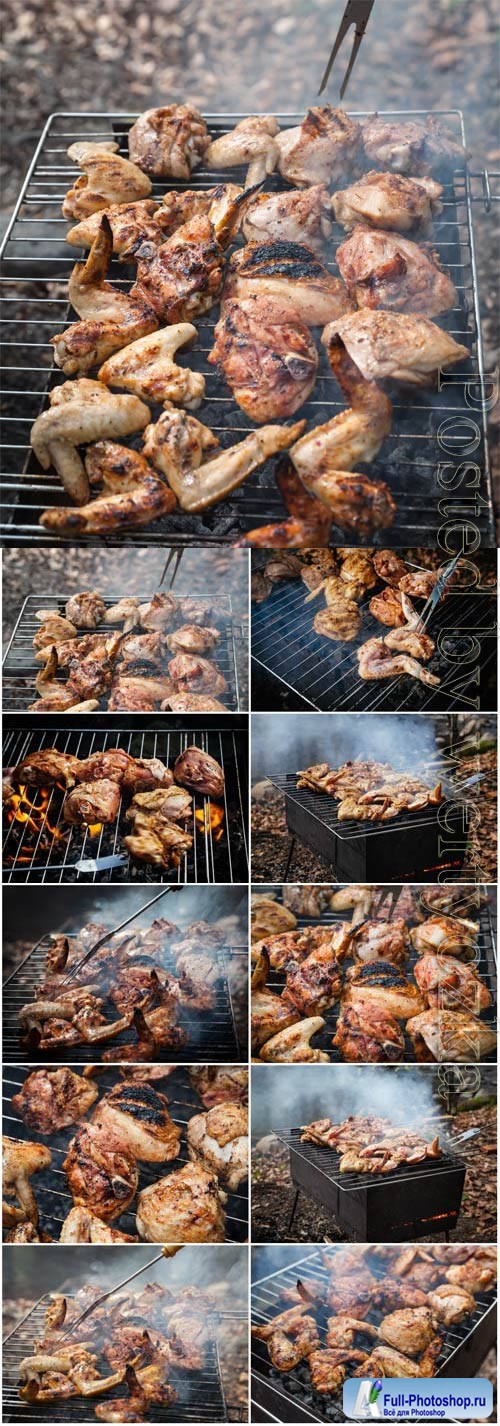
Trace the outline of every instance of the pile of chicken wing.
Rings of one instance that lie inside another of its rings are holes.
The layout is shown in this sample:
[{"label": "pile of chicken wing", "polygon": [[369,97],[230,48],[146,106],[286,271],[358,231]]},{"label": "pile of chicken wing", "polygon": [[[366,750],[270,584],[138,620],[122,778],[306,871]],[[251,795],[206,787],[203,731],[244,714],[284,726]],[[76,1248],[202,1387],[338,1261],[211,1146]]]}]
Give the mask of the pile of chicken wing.
[{"label": "pile of chicken wing", "polygon": [[[447,1331],[467,1321],[477,1308],[476,1295],[492,1290],[496,1281],[496,1248],[444,1244],[421,1247],[379,1247],[339,1249],[319,1253],[326,1274],[298,1282],[295,1288],[280,1289],[281,1300],[293,1303],[266,1322],[252,1326],[252,1337],[265,1343],[271,1364],[279,1372],[290,1372],[302,1362],[308,1365],[312,1389],[323,1397],[340,1391],[346,1377],[434,1377],[448,1349]],[[449,1339],[450,1350],[456,1345],[456,1334]]]},{"label": "pile of chicken wing", "polygon": [[[273,116],[252,115],[212,141],[202,116],[190,104],[170,105],[144,112],[130,129],[128,159],[112,141],[73,143],[67,155],[82,171],[63,201],[63,217],[74,221],[66,240],[90,252],[76,264],[69,281],[69,300],[78,320],[52,338],[56,365],[69,380],[53,389],[32,430],[32,446],[43,469],[57,471],[69,504],[44,512],[41,525],[62,535],[97,534],[147,524],[174,509],[198,514],[227,496],[272,455],[288,449],[291,458],[277,479],[291,519],[256,532],[252,544],[326,544],[331,523],[362,533],[392,524],[396,506],[387,484],[359,472],[359,464],[372,462],[392,427],[392,404],[379,382],[427,385],[441,368],[466,360],[469,351],[432,320],[459,304],[457,292],[428,237],[441,206],[442,186],[432,174],[460,163],[460,150],[435,122],[390,125],[374,116],[362,124],[328,105],[311,108],[300,125],[282,131]],[[217,366],[236,402],[256,425],[242,440],[221,449],[212,429],[191,414],[205,398],[207,377],[176,361],[176,352],[197,340],[196,321],[218,303],[219,315],[209,362]],[[323,329],[322,342],[346,409],[317,427],[278,424],[301,409],[316,383],[320,355],[311,328]],[[203,162],[210,172],[246,168],[243,182],[189,189],[190,174]],[[135,268],[130,291],[108,279],[113,256]],[[335,251],[332,235],[334,221],[348,232]],[[119,443],[141,432],[141,450]],[[167,187],[153,200],[152,179]],[[331,272],[335,254],[340,276]]]},{"label": "pile of chicken wing", "polygon": [[[417,909],[412,893],[402,889],[407,901],[395,917],[388,904],[375,908],[375,887],[354,885],[336,890],[322,888],[331,909],[342,912],[352,908],[352,920],[298,928],[295,913],[273,901],[257,903],[255,925],[252,934],[252,1046],[254,1057],[267,1062],[328,1063],[333,1056],[313,1042],[320,1031],[332,1035],[331,1044],[338,1057],[348,1062],[390,1063],[412,1058],[424,1062],[481,1060],[496,1047],[496,1034],[481,1017],[492,1004],[491,992],[476,967],[479,922],[458,914],[448,915],[424,903]],[[322,907],[310,905],[310,894],[315,888],[290,888],[298,914],[321,916]]]},{"label": "pile of chicken wing", "polygon": [[[226,1236],[226,1206],[228,1195],[237,1193],[248,1176],[248,1072],[228,1066],[207,1081],[208,1105],[203,1077],[209,1067],[183,1071],[173,1093],[172,1118],[168,1098],[157,1084],[179,1068],[145,1065],[132,1073],[126,1064],[100,1094],[92,1076],[105,1071],[94,1065],[81,1076],[68,1067],[32,1069],[12,1099],[12,1109],[28,1128],[46,1138],[55,1136],[52,1149],[33,1141],[3,1137],[3,1219],[8,1241],[51,1241],[40,1228],[40,1212],[31,1178],[37,1171],[46,1171],[45,1186],[56,1183],[49,1169],[61,1159],[73,1205],[63,1222],[59,1239],[62,1243],[165,1242],[175,1243],[222,1242]],[[202,1104],[198,1113],[186,1099],[186,1073]],[[134,1211],[137,1233],[130,1235],[115,1224],[126,1221]],[[70,1135],[59,1135],[69,1127]]]},{"label": "pile of chicken wing", "polygon": [[121,749],[109,748],[83,759],[49,747],[31,753],[16,767],[7,770],[3,785],[3,800],[7,812],[19,788],[65,789],[60,814],[60,824],[101,831],[104,825],[117,823],[122,816],[125,803],[124,820],[131,825],[123,843],[134,862],[153,864],[164,870],[178,867],[193,845],[194,837],[185,827],[194,821],[193,797],[199,795],[220,799],[224,793],[224,773],[216,760],[193,744],[178,755],[172,771],[158,758],[135,758]]},{"label": "pile of chicken wing", "polygon": [[177,598],[171,593],[158,592],[145,604],[130,596],[107,608],[98,591],[82,591],[69,597],[62,615],[58,608],[40,609],[35,616],[41,625],[33,640],[36,662],[43,665],[35,681],[38,698],[27,711],[42,712],[111,710],[144,711],[225,711],[226,704],[221,701],[228,690],[227,682],[214,656],[221,636],[219,625],[226,617],[205,598]]},{"label": "pile of chicken wing", "polygon": [[[215,1335],[210,1315],[216,1311],[216,1299],[196,1285],[172,1289],[151,1281],[143,1290],[115,1294],[97,1306],[103,1287],[82,1286],[70,1298],[54,1292],[46,1311],[44,1335],[34,1341],[32,1354],[19,1363],[19,1396],[33,1408],[78,1399],[108,1398],[94,1407],[97,1420],[107,1422],[141,1421],[147,1419],[151,1408],[175,1409],[175,1403],[185,1400],[195,1377],[201,1390],[208,1359],[208,1344]],[[76,1335],[65,1335],[87,1308],[92,1309]]]}]

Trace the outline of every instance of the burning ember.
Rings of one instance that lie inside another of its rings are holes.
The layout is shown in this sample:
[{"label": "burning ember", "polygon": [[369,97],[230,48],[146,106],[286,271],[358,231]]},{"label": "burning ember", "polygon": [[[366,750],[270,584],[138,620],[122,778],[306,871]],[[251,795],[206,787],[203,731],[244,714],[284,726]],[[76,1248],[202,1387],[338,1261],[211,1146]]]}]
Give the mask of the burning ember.
[{"label": "burning ember", "polygon": [[18,791],[11,793],[5,805],[7,823],[21,833],[26,829],[23,838],[27,848],[25,859],[22,853],[17,859],[31,861],[34,843],[40,838],[40,844],[43,849],[51,842],[66,839],[67,835],[63,830],[50,820],[48,813],[51,796],[53,789],[41,788],[37,790],[32,801],[26,784],[20,784]]},{"label": "burning ember", "polygon": [[195,822],[197,827],[200,832],[212,832],[213,840],[217,843],[221,840],[224,834],[224,819],[225,815],[224,808],[218,805],[210,804],[204,808],[195,810]]}]

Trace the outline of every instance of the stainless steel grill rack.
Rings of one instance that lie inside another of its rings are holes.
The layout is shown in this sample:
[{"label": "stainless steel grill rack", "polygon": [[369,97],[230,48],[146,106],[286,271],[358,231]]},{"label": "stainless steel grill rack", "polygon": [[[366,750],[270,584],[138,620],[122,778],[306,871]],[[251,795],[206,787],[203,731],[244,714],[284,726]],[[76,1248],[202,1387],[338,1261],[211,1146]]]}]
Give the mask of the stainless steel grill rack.
[{"label": "stainless steel grill rack", "polygon": [[[36,611],[42,607],[55,608],[63,616],[65,605],[70,595],[66,593],[43,596],[29,595],[24,602],[5,653],[3,663],[3,706],[5,711],[23,712],[37,698],[35,681],[42,665],[36,663],[33,639],[40,628],[40,622],[35,618]],[[233,621],[230,596],[217,596],[217,605],[225,619],[221,623],[221,638],[213,652],[213,656],[225,678],[228,686],[224,696],[229,711],[239,711],[240,704],[236,647],[236,630]],[[103,601],[109,609],[125,595],[122,590],[114,595],[103,596]],[[104,632],[109,636],[117,626],[97,625],[95,633]],[[179,598],[188,597],[188,591],[179,592],[176,584],[176,594]],[[137,596],[141,602],[147,603],[151,595]],[[106,698],[100,700],[102,709],[106,712]],[[213,605],[214,601],[206,597],[206,605]],[[87,631],[78,630],[79,637]],[[164,667],[171,656],[167,654]],[[67,680],[61,677],[62,685]],[[203,597],[197,602],[204,603]]]},{"label": "stainless steel grill rack", "polygon": [[[443,213],[436,221],[432,238],[458,289],[460,305],[442,319],[442,324],[470,348],[470,361],[454,373],[447,373],[439,393],[394,390],[394,427],[370,473],[389,482],[398,505],[393,528],[373,538],[391,546],[435,545],[438,531],[457,518],[471,520],[482,545],[495,546],[490,469],[486,438],[487,404],[472,221],[473,183],[465,162],[465,138],[462,115],[457,111],[436,111],[464,146],[464,163],[446,178]],[[76,170],[67,161],[66,147],[80,139],[116,139],[126,154],[126,136],[137,114],[110,112],[102,113],[58,113],[49,117],[31,164],[4,243],[6,353],[4,370],[9,387],[5,442],[6,460],[3,480],[4,512],[0,533],[5,543],[54,543],[55,537],[37,523],[44,508],[64,503],[58,481],[50,474],[41,474],[29,448],[30,426],[47,401],[47,392],[65,378],[54,366],[49,338],[70,321],[65,285],[78,252],[65,245],[61,202]],[[126,542],[181,544],[232,540],[241,533],[282,518],[284,511],[274,480],[272,463],[267,464],[229,498],[203,516],[170,515],[148,529],[126,532]],[[200,319],[198,341],[187,360],[207,377],[207,396],[197,415],[217,433],[224,447],[253,429],[217,372],[206,363],[219,308]],[[344,407],[322,348],[318,379],[312,396],[300,413],[316,426]],[[188,185],[203,188],[223,180],[240,181],[240,171],[207,171],[202,167],[194,171]],[[206,115],[210,133],[215,137],[233,127],[242,114]],[[126,289],[133,280],[132,271],[113,262],[111,279]],[[426,111],[386,111],[389,118],[425,118]],[[457,485],[457,471],[467,458],[470,486]],[[301,115],[278,115],[282,128],[300,122]],[[346,534],[334,526],[331,543],[340,543]],[[332,254],[343,233],[335,228]],[[160,197],[164,186],[155,185],[154,196]]]}]

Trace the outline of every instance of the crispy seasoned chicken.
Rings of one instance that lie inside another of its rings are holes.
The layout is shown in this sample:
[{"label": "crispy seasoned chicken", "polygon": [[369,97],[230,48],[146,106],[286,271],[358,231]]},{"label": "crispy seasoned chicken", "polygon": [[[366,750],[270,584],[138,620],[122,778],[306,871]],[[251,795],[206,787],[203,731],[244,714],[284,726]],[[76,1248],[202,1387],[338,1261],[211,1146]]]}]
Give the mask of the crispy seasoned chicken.
[{"label": "crispy seasoned chicken", "polygon": [[360,309],[385,308],[393,311],[425,314],[430,318],[459,305],[457,291],[451,279],[442,268],[438,255],[430,245],[417,244],[407,238],[382,229],[375,230],[365,224],[357,224],[350,235],[337,249],[336,254],[340,273],[346,284],[349,294]]},{"label": "crispy seasoned chicken", "polygon": [[143,675],[125,672],[115,675],[108,703],[109,711],[119,710],[138,711],[156,711],[163,701],[167,701],[175,687],[171,679],[166,676],[154,676],[151,672]]},{"label": "crispy seasoned chicken", "polygon": [[265,1342],[271,1363],[278,1370],[284,1372],[290,1371],[305,1358],[309,1358],[312,1351],[319,1347],[320,1343],[319,1333],[315,1320],[308,1312],[307,1304],[303,1303],[278,1314],[263,1326],[252,1326],[251,1335],[258,1340]]},{"label": "crispy seasoned chicken", "polygon": [[342,1347],[337,1349],[329,1348],[322,1348],[311,1353],[308,1360],[312,1385],[315,1391],[322,1395],[329,1395],[340,1390],[347,1376],[351,1376],[356,1362],[363,1363],[367,1360],[367,1352],[350,1347]]},{"label": "crispy seasoned chicken", "polygon": [[269,972],[269,958],[266,951],[262,949],[252,976],[251,1027],[252,1047],[256,1053],[277,1032],[296,1024],[300,1017],[295,1007],[273,992],[265,988]]},{"label": "crispy seasoned chicken", "polygon": [[443,1326],[446,1329],[462,1321],[466,1316],[474,1311],[476,1304],[474,1296],[466,1287],[462,1287],[452,1283],[448,1284],[444,1283],[428,1293],[427,1298],[430,1307],[435,1316]]},{"label": "crispy seasoned chicken", "polygon": [[135,667],[142,672],[149,671],[161,673],[161,668],[163,648],[163,641],[160,632],[153,632],[146,634],[133,633],[122,638],[119,649],[120,661],[120,673],[124,671],[133,671]]},{"label": "crispy seasoned chicken", "polygon": [[368,1358],[364,1353],[364,1360],[361,1366],[353,1372],[353,1376],[385,1378],[386,1377],[426,1377],[435,1375],[435,1358],[439,1353],[441,1345],[441,1339],[435,1339],[436,1347],[431,1344],[418,1363],[402,1353],[389,1346],[377,1346]]},{"label": "crispy seasoned chicken", "polygon": [[108,824],[116,822],[120,806],[120,788],[116,783],[106,778],[100,778],[88,783],[81,783],[66,795],[63,806],[62,818],[71,825],[94,825],[100,823]]},{"label": "crispy seasoned chicken", "polygon": [[464,151],[433,116],[427,116],[425,123],[409,120],[390,121],[375,114],[362,123],[362,141],[367,158],[384,169],[389,169],[397,173],[410,173],[418,176],[452,166],[464,159]]},{"label": "crispy seasoned chicken", "polygon": [[368,885],[359,885],[353,884],[332,892],[330,896],[330,907],[334,910],[345,910],[352,909],[351,927],[357,926],[369,916],[372,909],[374,888]]},{"label": "crispy seasoned chicken", "polygon": [[320,1016],[314,1016],[299,1021],[271,1036],[260,1050],[260,1059],[269,1062],[329,1063],[329,1055],[325,1052],[312,1046],[310,1042],[314,1035],[324,1027],[326,1021]]},{"label": "crispy seasoned chicken", "polygon": [[128,145],[130,159],[145,173],[158,178],[170,178],[188,180],[194,168],[200,164],[210,143],[207,128],[199,112],[193,106],[186,104],[178,105],[172,104],[165,107],[153,108],[143,112],[129,130]]},{"label": "crispy seasoned chicken", "polygon": [[212,660],[188,653],[179,653],[168,663],[168,674],[180,692],[207,693],[215,696],[223,694],[227,689],[227,681],[216,663]]},{"label": "crispy seasoned chicken", "polygon": [[430,596],[435,586],[438,576],[436,571],[430,570],[413,570],[403,575],[399,583],[399,588],[402,593],[416,597],[426,599]]},{"label": "crispy seasoned chicken", "polygon": [[369,605],[369,612],[380,622],[391,627],[403,627],[406,622],[402,601],[402,595],[400,590],[388,586],[371,598]]},{"label": "crispy seasoned chicken", "polygon": [[[362,645],[357,652],[359,677],[364,680],[375,680],[398,677],[406,675],[430,686],[436,686],[440,684],[440,679],[421,666],[417,659],[405,653],[391,653],[390,647],[383,638],[372,638]],[[402,630],[394,630],[395,634],[405,632]]]},{"label": "crispy seasoned chicken", "polygon": [[[86,470],[77,448],[105,437],[124,436],[143,429],[150,417],[149,408],[135,396],[111,394],[101,383],[83,378],[54,387],[49,396],[50,408],[37,417],[31,430],[31,443],[35,454],[43,469],[55,468],[65,491],[76,504],[83,505],[89,498],[89,477],[92,473],[87,464]],[[76,519],[82,519],[82,512],[77,512]],[[54,510],[54,515],[60,517],[62,512]],[[49,524],[43,515],[41,523]]]},{"label": "crispy seasoned chicken", "polygon": [[478,1293],[490,1290],[496,1280],[496,1257],[492,1264],[471,1258],[464,1264],[455,1264],[448,1268],[444,1274],[449,1283],[459,1287],[466,1287],[470,1293]]},{"label": "crispy seasoned chicken", "polygon": [[131,813],[133,819],[136,809],[156,813],[172,821],[181,821],[189,819],[192,813],[192,799],[190,793],[174,785],[164,787],[158,786],[147,791],[139,792],[134,795],[131,807],[127,813],[127,818]]},{"label": "crispy seasoned chicken", "polygon": [[[141,527],[171,512],[176,505],[175,496],[169,487],[140,453],[109,440],[100,440],[88,448],[85,461],[86,471],[91,484],[102,483],[104,492],[78,508],[55,507],[44,512],[39,524],[62,535],[105,534],[118,530]],[[133,401],[140,405],[135,396],[119,397],[108,394],[111,401]]]},{"label": "crispy seasoned chicken", "polygon": [[345,1349],[353,1345],[356,1337],[360,1335],[373,1338],[377,1337],[377,1329],[367,1322],[363,1322],[346,1314],[328,1318],[327,1334],[326,1339],[328,1347],[335,1349]]},{"label": "crispy seasoned chicken", "polygon": [[492,1029],[473,1014],[456,1010],[431,1009],[415,1015],[407,1021],[407,1031],[413,1043],[416,1058],[421,1061],[440,1062],[452,1061],[460,1063],[480,1060],[495,1049],[497,1041],[496,1035]]},{"label": "crispy seasoned chicken", "polygon": [[399,1309],[384,1318],[379,1326],[379,1334],[383,1340],[393,1347],[412,1357],[418,1356],[433,1343],[437,1356],[442,1345],[442,1339],[436,1337],[433,1312],[428,1306]]},{"label": "crispy seasoned chicken", "polygon": [[76,781],[88,783],[96,779],[106,778],[121,784],[132,761],[131,756],[122,749],[118,748],[107,748],[106,750],[95,752],[85,759],[79,761],[79,765],[76,771]]},{"label": "crispy seasoned chicken", "polygon": [[385,1277],[374,1288],[372,1298],[373,1306],[380,1309],[384,1315],[391,1313],[401,1308],[426,1306],[428,1299],[426,1293],[406,1280],[396,1279]]},{"label": "crispy seasoned chicken", "polygon": [[388,585],[394,588],[398,588],[400,582],[407,572],[407,567],[405,562],[395,551],[389,550],[377,550],[373,556],[373,566],[376,574]]},{"label": "crispy seasoned chicken", "polygon": [[104,621],[106,616],[106,606],[100,595],[95,591],[83,591],[70,597],[65,606],[66,619],[71,621],[78,629],[94,630],[98,624]]},{"label": "crispy seasoned chicken", "polygon": [[292,963],[299,963],[306,958],[311,948],[309,937],[299,931],[290,931],[272,935],[265,936],[252,943],[252,961],[258,961],[262,951],[266,952],[271,967],[276,970],[282,970]]},{"label": "crispy seasoned chicken", "polygon": [[469,965],[464,965],[451,956],[433,954],[429,952],[419,958],[414,969],[415,980],[429,1007],[437,1009],[459,1009],[465,1006],[477,1017],[492,1004],[491,993],[475,969]]},{"label": "crispy seasoned chicken", "polygon": [[194,745],[190,745],[177,758],[173,768],[175,782],[190,789],[196,793],[214,798],[222,798],[224,791],[224,775],[221,767],[211,755]]},{"label": "crispy seasoned chicken", "polygon": [[124,789],[128,792],[138,793],[156,789],[160,787],[164,789],[169,788],[174,784],[173,772],[158,758],[137,758],[131,759],[124,771],[122,782]]},{"label": "crispy seasoned chicken", "polygon": [[335,109],[328,105],[310,107],[301,125],[280,131],[277,140],[279,155],[278,168],[283,177],[297,187],[308,187],[319,182],[331,185],[346,177],[357,157],[360,138],[360,126],[341,109]]},{"label": "crispy seasoned chicken", "polygon": [[306,245],[273,239],[267,242],[249,243],[234,253],[229,261],[224,289],[224,305],[231,299],[241,300],[252,296],[276,299],[284,312],[297,317],[306,325],[319,326],[353,310],[343,282],[332,276],[313,250]]},{"label": "crispy seasoned chicken", "polygon": [[[55,363],[69,376],[86,372],[118,350],[156,330],[158,321],[154,310],[142,296],[121,291],[106,279],[113,248],[112,231],[108,220],[104,215],[101,220],[99,230],[85,262],[77,262],[71,274],[68,287],[69,301],[82,320],[51,338]],[[118,430],[109,434],[123,434]]]},{"label": "crispy seasoned chicken", "polygon": [[420,387],[431,384],[439,370],[468,359],[468,348],[458,343],[446,332],[427,317],[408,313],[363,310],[330,322],[329,336],[339,335],[352,359],[366,380],[389,380]]},{"label": "crispy seasoned chicken", "polygon": [[179,866],[184,856],[190,851],[193,844],[193,837],[168,820],[160,813],[132,806],[128,811],[127,816],[132,822],[131,832],[124,839],[125,845],[133,858],[140,862],[144,861],[164,869]]},{"label": "crispy seasoned chicken", "polygon": [[355,639],[361,627],[362,617],[357,604],[352,600],[347,598],[331,606],[321,610],[314,616],[313,627],[317,633],[334,641],[349,642]]},{"label": "crispy seasoned chicken", "polygon": [[261,940],[263,936],[278,937],[283,933],[294,930],[297,924],[297,919],[294,913],[294,908],[276,901],[271,897],[254,895],[251,899],[251,938],[252,942]]},{"label": "crispy seasoned chicken", "polygon": [[55,611],[41,610],[36,613],[35,618],[40,621],[41,627],[36,632],[32,642],[34,650],[42,650],[72,638],[77,635],[77,628],[69,619],[61,616]]},{"label": "crispy seasoned chicken", "polygon": [[74,785],[80,765],[80,760],[71,754],[60,752],[56,749],[48,747],[30,754],[18,764],[12,772],[12,781],[15,786],[26,784],[30,786],[49,786],[57,782],[69,787]]},{"label": "crispy seasoned chicken", "polygon": [[196,329],[191,323],[178,323],[136,340],[106,361],[99,371],[98,378],[108,386],[117,386],[133,393],[146,401],[162,404],[166,401],[195,410],[205,395],[205,380],[202,374],[180,366],[173,359],[177,349],[193,342],[196,337]]},{"label": "crispy seasoned chicken", "polygon": [[222,450],[219,454],[206,459],[204,454],[218,446],[218,441],[211,431],[194,417],[166,402],[166,409],[157,422],[148,426],[145,434],[143,447],[145,454],[165,476],[181,507],[190,513],[200,512],[222,499],[243,483],[249,474],[265,462],[269,456],[289,447],[303,431],[304,422],[298,422],[291,426],[267,425],[249,433],[243,440]]},{"label": "crispy seasoned chicken", "polygon": [[230,1066],[194,1066],[189,1068],[189,1078],[206,1108],[210,1109],[216,1105],[229,1102],[248,1102],[248,1070]]},{"label": "crispy seasoned chicken", "polygon": [[[90,248],[99,234],[102,215],[107,218],[111,230],[113,243],[113,253],[124,260],[131,258],[139,245],[144,241],[161,242],[163,234],[161,223],[162,211],[156,201],[148,199],[118,205],[95,212],[85,218],[67,233],[66,241],[77,247]],[[159,214],[159,221],[154,217]]]},{"label": "crispy seasoned chicken", "polygon": [[170,652],[175,653],[204,654],[215,648],[221,636],[220,631],[213,627],[194,624],[184,624],[167,636],[165,642]]},{"label": "crispy seasoned chicken", "polygon": [[477,943],[480,927],[478,922],[461,917],[437,914],[426,918],[422,923],[411,931],[411,942],[418,955],[429,951],[450,956],[454,956],[467,960],[473,958],[474,948]]},{"label": "crispy seasoned chicken", "polygon": [[180,616],[180,603],[172,593],[156,593],[148,604],[140,606],[139,615],[139,621],[142,628],[147,630],[164,632],[174,627]]},{"label": "crispy seasoned chicken", "polygon": [[405,1047],[404,1035],[395,1016],[381,1005],[372,1004],[369,1008],[367,1003],[361,1004],[357,1001],[343,1004],[332,1043],[347,1062],[397,1062],[403,1059]]},{"label": "crispy seasoned chicken", "polygon": [[277,300],[263,295],[225,302],[223,312],[214,332],[215,344],[208,358],[210,363],[219,366],[239,405],[255,421],[261,422],[289,417],[303,404],[312,391],[316,378],[318,363],[317,349],[307,327],[297,315],[293,314]]},{"label": "crispy seasoned chicken", "polygon": [[136,1222],[139,1234],[146,1242],[171,1243],[203,1243],[224,1241],[225,1232],[224,1195],[220,1189],[215,1174],[208,1171],[199,1164],[190,1162],[141,1191],[138,1197]]},{"label": "crispy seasoned chicken", "polygon": [[283,993],[283,1001],[289,1003],[305,1017],[322,1014],[333,1005],[340,995],[342,982],[340,968],[335,949],[335,938],[332,938],[311,951],[309,955],[298,964],[292,962],[287,968],[285,989]]},{"label": "crispy seasoned chicken", "polygon": [[42,1067],[31,1072],[26,1078],[19,1092],[13,1096],[11,1101],[14,1112],[20,1116],[27,1127],[46,1136],[68,1126],[85,1116],[99,1096],[96,1086],[75,1073],[68,1066],[48,1070]]},{"label": "crispy seasoned chicken", "polygon": [[231,1192],[236,1192],[248,1176],[248,1111],[242,1103],[226,1101],[201,1114],[192,1116],[188,1123],[187,1130],[188,1153],[191,1160],[198,1161],[216,1175],[220,1183]]},{"label": "crispy seasoned chicken", "polygon": [[278,160],[278,147],[275,141],[278,130],[278,123],[274,116],[260,114],[244,118],[231,130],[212,142],[209,146],[205,156],[209,169],[224,169],[236,166],[248,165],[245,183],[247,189],[262,182],[275,168]]},{"label": "crispy seasoned chicken", "polygon": [[409,933],[404,920],[399,917],[389,921],[366,920],[352,932],[349,945],[349,953],[357,964],[369,963],[381,960],[396,965],[407,958],[409,949]]},{"label": "crispy seasoned chicken", "polygon": [[371,170],[353,182],[349,188],[334,193],[331,201],[336,220],[349,231],[360,222],[367,224],[373,228],[405,233],[411,231],[426,232],[432,223],[432,218],[442,211],[440,200],[443,190],[442,185],[430,178],[417,179],[394,173]]},{"label": "crispy seasoned chicken", "polygon": [[332,226],[329,210],[329,194],[325,184],[320,183],[303,190],[294,189],[287,192],[257,193],[247,206],[240,225],[246,241],[260,243],[271,240],[304,244],[321,254],[332,231]]},{"label": "crispy seasoned chicken", "polygon": [[101,209],[105,209],[110,205],[127,203],[148,197],[152,188],[149,178],[135,165],[118,154],[118,144],[112,141],[99,143],[82,141],[71,145],[67,152],[69,159],[83,169],[83,174],[77,179],[65,197],[62,210],[64,217],[80,220]]},{"label": "crispy seasoned chicken", "polygon": [[52,1154],[47,1147],[28,1141],[16,1140],[3,1135],[2,1144],[3,1211],[3,1223],[7,1228],[28,1220],[36,1227],[38,1223],[38,1206],[30,1181],[33,1174],[48,1168],[52,1162]]},{"label": "crispy seasoned chicken", "polygon": [[138,1175],[136,1158],[123,1137],[103,1124],[87,1124],[81,1126],[71,1141],[63,1164],[75,1206],[87,1207],[105,1222],[113,1222],[130,1204],[138,1188]]},{"label": "crispy seasoned chicken", "polygon": [[355,966],[348,971],[341,1005],[353,1006],[362,1012],[366,1008],[368,1012],[374,1009],[402,1019],[412,1015],[418,1016],[423,1009],[423,1001],[419,990],[404,975],[401,971],[388,961],[379,958],[374,962],[370,962]]},{"label": "crispy seasoned chicken", "polygon": [[152,243],[145,243],[136,251],[137,279],[130,293],[153,308],[159,320],[165,323],[187,321],[210,310],[221,289],[224,251],[238,227],[242,205],[240,197],[227,204],[220,204],[217,211],[210,209],[210,215],[198,214],[180,227],[159,247]]},{"label": "crispy seasoned chicken", "polygon": [[119,1242],[134,1242],[138,1239],[133,1235],[123,1233],[106,1223],[85,1207],[81,1206],[72,1208],[63,1223],[59,1241],[65,1244],[71,1244],[94,1243],[99,1244]]},{"label": "crispy seasoned chicken", "polygon": [[200,215],[207,215],[217,223],[231,204],[244,193],[240,185],[224,183],[209,189],[173,190],[165,192],[162,196],[162,205],[156,220],[166,238],[193,218]]},{"label": "crispy seasoned chicken", "polygon": [[171,1119],[168,1109],[168,1101],[162,1093],[147,1083],[125,1084],[117,1085],[102,1098],[93,1116],[93,1121],[123,1140],[137,1160],[155,1163],[169,1162],[177,1157],[180,1149],[181,1130]]}]

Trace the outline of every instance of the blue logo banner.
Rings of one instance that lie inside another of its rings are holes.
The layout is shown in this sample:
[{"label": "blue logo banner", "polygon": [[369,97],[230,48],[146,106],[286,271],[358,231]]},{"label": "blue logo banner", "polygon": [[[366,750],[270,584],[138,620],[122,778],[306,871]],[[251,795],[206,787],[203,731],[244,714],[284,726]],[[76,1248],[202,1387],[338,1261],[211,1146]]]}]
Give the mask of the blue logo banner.
[{"label": "blue logo banner", "polygon": [[420,1378],[350,1379],[343,1384],[343,1410],[349,1421],[406,1421],[487,1420],[493,1412],[493,1386],[487,1379],[475,1378]]}]

